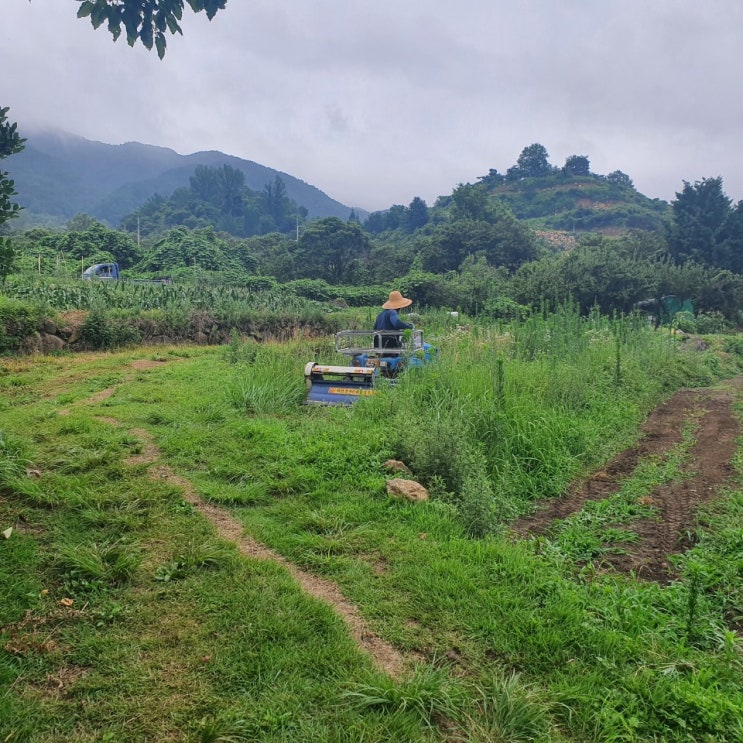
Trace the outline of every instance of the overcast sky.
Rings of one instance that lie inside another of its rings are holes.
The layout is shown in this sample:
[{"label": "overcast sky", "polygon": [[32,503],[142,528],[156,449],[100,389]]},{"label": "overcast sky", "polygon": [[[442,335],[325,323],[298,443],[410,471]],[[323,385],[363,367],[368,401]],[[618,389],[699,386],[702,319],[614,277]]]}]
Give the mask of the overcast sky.
[{"label": "overcast sky", "polygon": [[[430,204],[462,182],[473,182],[493,167],[504,173],[531,142],[546,146],[551,164],[561,166],[570,154],[588,155],[593,173],[623,170],[646,195],[672,201],[685,182],[722,175],[725,192],[736,201],[743,199],[743,8],[741,0],[296,0],[230,0],[212,21],[184,10],[183,36],[170,37],[164,61],[138,44],[134,49],[76,17],[76,0],[0,0],[0,106],[11,106],[9,117],[23,127],[49,126],[110,144],[134,141],[169,147],[183,154],[214,148],[298,176],[347,205],[376,210],[420,196]],[[2,164],[12,175],[12,158]]]}]

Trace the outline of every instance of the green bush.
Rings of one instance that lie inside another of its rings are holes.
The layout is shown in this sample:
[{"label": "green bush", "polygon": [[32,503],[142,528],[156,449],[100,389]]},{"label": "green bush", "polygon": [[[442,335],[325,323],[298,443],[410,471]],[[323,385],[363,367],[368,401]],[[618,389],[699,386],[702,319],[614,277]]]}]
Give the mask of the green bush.
[{"label": "green bush", "polygon": [[673,327],[685,333],[694,333],[699,332],[696,320],[692,312],[683,311],[675,314],[672,323]]},{"label": "green bush", "polygon": [[730,336],[725,338],[723,344],[723,349],[725,352],[734,354],[743,357],[743,336],[735,335],[737,336]]},{"label": "green bush", "polygon": [[703,334],[712,334],[725,332],[729,325],[724,315],[718,311],[711,311],[707,312],[701,312],[696,315],[696,332]]},{"label": "green bush", "polygon": [[142,339],[142,334],[134,321],[125,317],[116,317],[101,308],[95,308],[88,314],[80,330],[80,340],[84,346],[96,350],[109,350],[119,347],[139,344]]},{"label": "green bush", "polygon": [[0,296],[0,352],[16,351],[21,345],[23,340],[39,329],[44,314],[39,305]]}]

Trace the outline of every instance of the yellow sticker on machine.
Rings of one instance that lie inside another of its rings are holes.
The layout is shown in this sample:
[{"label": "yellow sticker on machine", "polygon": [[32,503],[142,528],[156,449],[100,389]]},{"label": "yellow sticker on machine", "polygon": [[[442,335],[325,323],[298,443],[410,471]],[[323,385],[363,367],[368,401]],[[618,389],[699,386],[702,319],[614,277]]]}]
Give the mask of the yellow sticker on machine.
[{"label": "yellow sticker on machine", "polygon": [[351,388],[333,387],[329,387],[328,390],[329,394],[353,395],[362,396],[374,395],[374,390],[370,389],[362,388]]}]

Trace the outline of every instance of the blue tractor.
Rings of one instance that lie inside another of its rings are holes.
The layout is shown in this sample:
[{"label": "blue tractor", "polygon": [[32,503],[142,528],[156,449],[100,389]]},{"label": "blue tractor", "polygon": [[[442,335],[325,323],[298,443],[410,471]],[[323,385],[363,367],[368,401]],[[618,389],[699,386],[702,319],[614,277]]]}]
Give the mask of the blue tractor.
[{"label": "blue tractor", "polygon": [[334,335],[336,352],[349,358],[350,365],[336,366],[308,362],[305,368],[307,391],[306,404],[335,405],[351,405],[361,397],[374,394],[375,384],[380,378],[394,381],[404,369],[424,366],[434,359],[438,350],[424,341],[422,330],[402,331],[371,331],[342,331]]}]

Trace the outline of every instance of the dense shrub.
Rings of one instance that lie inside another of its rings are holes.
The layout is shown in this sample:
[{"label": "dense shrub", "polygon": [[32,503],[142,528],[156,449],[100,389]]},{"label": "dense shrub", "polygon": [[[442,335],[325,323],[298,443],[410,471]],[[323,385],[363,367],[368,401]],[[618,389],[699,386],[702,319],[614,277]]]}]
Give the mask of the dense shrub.
[{"label": "dense shrub", "polygon": [[141,333],[135,323],[127,318],[117,317],[101,308],[96,308],[89,313],[80,329],[80,341],[85,347],[97,350],[109,350],[119,347],[139,344],[142,339]]},{"label": "dense shrub", "polygon": [[0,352],[16,351],[20,347],[24,339],[30,336],[39,329],[44,314],[39,305],[0,296]]}]

